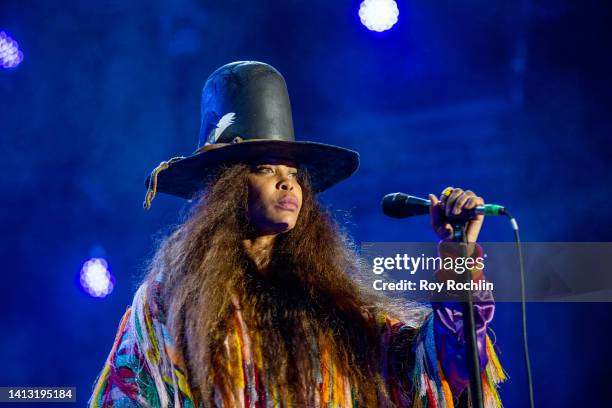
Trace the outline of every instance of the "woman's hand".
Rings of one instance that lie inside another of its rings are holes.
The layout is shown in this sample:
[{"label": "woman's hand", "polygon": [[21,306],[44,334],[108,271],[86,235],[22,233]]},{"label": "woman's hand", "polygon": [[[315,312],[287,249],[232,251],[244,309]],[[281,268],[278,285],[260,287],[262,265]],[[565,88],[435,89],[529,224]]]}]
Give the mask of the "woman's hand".
[{"label": "woman's hand", "polygon": [[[443,190],[439,199],[433,194],[429,194],[429,199],[431,202],[430,208],[431,224],[435,232],[441,240],[451,240],[453,236],[452,218],[458,218],[467,214],[471,209],[485,204],[483,198],[478,196],[473,192],[469,190],[465,191],[459,188],[448,187]],[[478,236],[484,220],[484,215],[477,215],[467,221],[466,230],[467,241],[471,243],[476,242]]]}]

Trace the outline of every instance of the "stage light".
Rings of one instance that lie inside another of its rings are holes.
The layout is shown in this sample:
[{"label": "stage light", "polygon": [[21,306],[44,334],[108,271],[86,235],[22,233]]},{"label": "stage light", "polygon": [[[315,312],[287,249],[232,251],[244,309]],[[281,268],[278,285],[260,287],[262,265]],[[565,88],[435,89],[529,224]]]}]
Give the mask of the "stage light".
[{"label": "stage light", "polygon": [[110,274],[108,264],[106,260],[102,258],[91,258],[83,264],[80,273],[80,283],[85,292],[94,297],[104,297],[110,294],[114,287],[114,277]]},{"label": "stage light", "polygon": [[359,10],[359,16],[362,23],[370,30],[381,32],[390,29],[398,20],[399,11],[396,2],[393,0],[364,0],[361,4]]},{"label": "stage light", "polygon": [[13,39],[4,31],[0,31],[0,67],[7,69],[16,67],[20,64],[23,59],[23,53],[19,50],[19,46],[17,42]]}]

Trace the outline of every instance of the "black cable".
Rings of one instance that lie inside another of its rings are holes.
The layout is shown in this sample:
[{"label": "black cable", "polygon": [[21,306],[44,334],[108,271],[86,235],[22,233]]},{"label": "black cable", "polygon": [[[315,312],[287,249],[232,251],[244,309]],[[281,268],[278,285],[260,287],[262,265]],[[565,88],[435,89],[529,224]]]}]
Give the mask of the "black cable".
[{"label": "black cable", "polygon": [[525,280],[523,258],[518,225],[514,217],[505,209],[504,214],[509,218],[515,237],[519,259],[520,278],[521,298],[521,309],[522,321],[523,341],[524,355],[527,378],[529,396],[530,406],[531,408],[535,408],[534,399],[533,386],[530,361],[528,347],[527,328],[526,305],[525,284]]}]

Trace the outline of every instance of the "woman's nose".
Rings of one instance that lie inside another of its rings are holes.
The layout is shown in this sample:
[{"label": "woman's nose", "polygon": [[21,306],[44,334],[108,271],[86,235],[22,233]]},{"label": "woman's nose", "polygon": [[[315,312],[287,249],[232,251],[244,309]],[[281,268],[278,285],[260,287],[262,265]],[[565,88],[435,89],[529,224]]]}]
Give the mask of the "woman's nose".
[{"label": "woman's nose", "polygon": [[289,178],[285,177],[279,182],[280,184],[279,186],[281,189],[290,191],[294,188],[293,184]]}]

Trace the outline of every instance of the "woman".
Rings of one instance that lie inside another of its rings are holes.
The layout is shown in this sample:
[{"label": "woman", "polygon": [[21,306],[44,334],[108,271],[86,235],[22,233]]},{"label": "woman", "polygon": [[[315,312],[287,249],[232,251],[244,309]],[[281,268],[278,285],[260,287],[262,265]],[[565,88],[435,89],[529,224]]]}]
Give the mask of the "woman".
[{"label": "woman", "polygon": [[[467,375],[459,357],[461,353],[460,313],[451,307],[434,304],[435,314],[423,309],[401,310],[394,302],[360,287],[350,278],[359,272],[359,259],[327,213],[318,204],[315,194],[350,176],[357,169],[358,155],[350,150],[323,144],[294,141],[289,102],[283,77],[269,65],[255,62],[237,62],[222,67],[210,76],[204,90],[200,147],[195,155],[162,163],[148,178],[147,208],[158,191],[189,198],[200,194],[185,221],[163,241],[150,266],[148,274],[124,316],[107,362],[97,381],[89,406],[215,407],[356,407],[453,406],[466,387]],[[505,379],[485,330],[494,313],[489,292],[478,307],[478,340],[487,406],[499,406],[495,384]],[[432,198],[432,224],[441,238],[447,238],[449,211],[465,211],[484,202],[473,193],[453,188],[452,193]],[[468,239],[475,243],[482,221],[482,217],[469,222]]]}]

